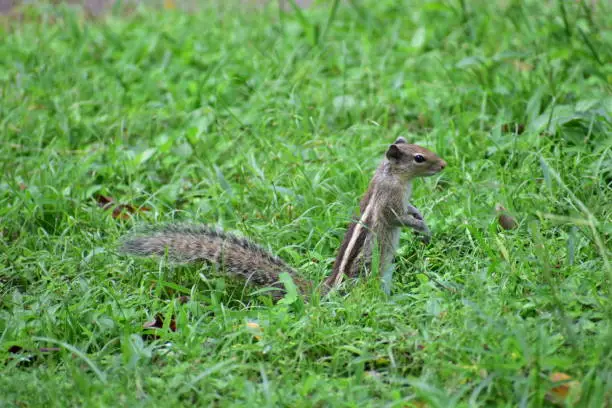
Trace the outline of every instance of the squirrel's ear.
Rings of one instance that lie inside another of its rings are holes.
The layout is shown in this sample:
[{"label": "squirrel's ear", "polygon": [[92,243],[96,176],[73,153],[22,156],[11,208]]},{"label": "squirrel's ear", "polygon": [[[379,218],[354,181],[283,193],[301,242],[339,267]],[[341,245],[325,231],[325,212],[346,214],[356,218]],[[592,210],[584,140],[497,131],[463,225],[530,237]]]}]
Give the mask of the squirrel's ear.
[{"label": "squirrel's ear", "polygon": [[403,144],[407,143],[407,140],[403,137],[398,137],[393,144]]},{"label": "squirrel's ear", "polygon": [[389,146],[389,148],[386,153],[386,157],[391,160],[398,160],[403,154],[399,148],[396,144],[393,144]]}]

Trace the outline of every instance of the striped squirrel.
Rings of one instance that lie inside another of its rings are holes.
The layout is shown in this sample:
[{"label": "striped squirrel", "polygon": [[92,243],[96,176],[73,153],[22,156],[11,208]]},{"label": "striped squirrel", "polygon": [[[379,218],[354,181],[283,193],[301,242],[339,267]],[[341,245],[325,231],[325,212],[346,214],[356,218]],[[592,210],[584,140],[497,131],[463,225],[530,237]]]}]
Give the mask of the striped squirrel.
[{"label": "striped squirrel", "polygon": [[[323,295],[341,283],[345,275],[351,277],[356,276],[361,268],[369,269],[375,247],[379,250],[379,270],[383,271],[391,265],[398,246],[401,227],[411,228],[428,239],[430,232],[419,210],[409,203],[414,178],[435,175],[445,168],[446,162],[428,149],[406,142],[401,136],[387,150],[384,159],[376,171],[367,191],[360,203],[360,218],[349,226],[335,261],[331,275],[325,280],[320,290]],[[303,278],[281,259],[251,241],[202,225],[185,225],[179,224],[154,227],[130,235],[123,240],[121,251],[135,256],[168,255],[169,259],[184,263],[207,262],[218,266],[231,276],[239,277],[256,286],[273,288],[270,293],[276,300],[284,295],[284,286],[279,280],[280,273],[286,272],[290,275],[299,291],[306,296],[313,288],[313,283]]]}]

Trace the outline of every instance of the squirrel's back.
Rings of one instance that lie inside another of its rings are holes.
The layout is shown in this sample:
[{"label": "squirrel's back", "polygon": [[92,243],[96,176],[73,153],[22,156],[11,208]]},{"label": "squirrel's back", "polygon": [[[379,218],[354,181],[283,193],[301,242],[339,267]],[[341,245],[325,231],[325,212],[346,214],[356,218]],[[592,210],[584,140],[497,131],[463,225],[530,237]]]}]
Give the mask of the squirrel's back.
[{"label": "squirrel's back", "polygon": [[277,298],[282,296],[284,287],[279,281],[279,275],[284,272],[289,274],[298,288],[303,293],[307,293],[311,287],[311,283],[298,275],[296,271],[279,258],[260,246],[248,240],[202,225],[177,224],[154,227],[130,235],[122,242],[121,252],[139,256],[163,256],[167,254],[169,259],[184,263],[205,262],[219,266],[231,275],[241,278],[258,287],[271,287],[281,289],[281,291],[271,291],[272,296]]}]

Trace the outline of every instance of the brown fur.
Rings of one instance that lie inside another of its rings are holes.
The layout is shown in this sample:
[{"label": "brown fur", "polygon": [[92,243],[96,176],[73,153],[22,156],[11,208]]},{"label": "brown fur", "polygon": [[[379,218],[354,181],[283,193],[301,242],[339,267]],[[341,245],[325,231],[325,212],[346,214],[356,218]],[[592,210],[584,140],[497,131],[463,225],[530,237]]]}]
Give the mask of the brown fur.
[{"label": "brown fur", "polygon": [[[408,144],[400,137],[388,149],[385,158],[377,170],[360,204],[361,219],[350,224],[334,264],[332,273],[320,289],[324,294],[340,283],[344,275],[354,276],[362,266],[370,267],[375,241],[380,249],[381,259],[380,267],[384,268],[392,261],[398,245],[401,225],[407,225],[402,217],[406,217],[411,191],[411,179],[437,174],[447,164],[432,152],[419,146]],[[206,262],[219,266],[229,274],[240,278],[259,287],[271,287],[277,289],[271,293],[277,299],[283,295],[283,286],[278,279],[282,272],[288,273],[302,294],[307,295],[313,286],[280,258],[248,240],[204,226],[182,225],[168,225],[147,230],[132,235],[123,240],[122,251],[136,256],[167,255],[172,260],[183,262]],[[425,160],[422,164],[415,161],[416,154],[422,155]]]},{"label": "brown fur", "polygon": [[[400,227],[397,221],[398,217],[404,215],[410,199],[412,187],[411,183],[414,178],[424,177],[438,173],[446,166],[445,162],[434,153],[422,147],[406,143],[403,138],[399,138],[388,150],[385,159],[378,168],[360,204],[360,211],[362,219],[367,209],[371,205],[366,218],[359,220],[368,228],[357,229],[357,223],[352,223],[347,231],[335,261],[332,273],[326,281],[326,286],[335,286],[342,281],[342,275],[355,276],[362,265],[370,265],[374,246],[377,245],[380,256],[379,270],[384,270],[392,261],[399,242]],[[356,230],[359,235],[347,254],[347,250]],[[415,161],[415,155],[420,155],[425,159],[421,164]]]},{"label": "brown fur", "polygon": [[147,230],[131,236],[124,240],[121,248],[123,252],[139,256],[163,256],[167,253],[169,260],[187,263],[200,262],[206,262],[217,265],[230,274],[240,278],[259,287],[274,287],[282,290],[271,292],[274,298],[283,297],[283,285],[279,281],[279,275],[283,272],[287,272],[302,293],[308,292],[311,288],[311,283],[301,278],[297,272],[282,260],[261,247],[248,240],[202,225],[169,225]]}]

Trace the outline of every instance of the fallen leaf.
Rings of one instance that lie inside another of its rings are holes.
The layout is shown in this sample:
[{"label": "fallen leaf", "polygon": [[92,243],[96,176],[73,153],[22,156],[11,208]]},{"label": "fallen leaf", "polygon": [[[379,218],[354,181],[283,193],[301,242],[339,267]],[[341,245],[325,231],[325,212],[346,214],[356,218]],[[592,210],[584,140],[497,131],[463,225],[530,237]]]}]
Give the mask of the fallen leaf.
[{"label": "fallen leaf", "polygon": [[253,335],[256,340],[261,340],[262,330],[259,324],[255,322],[247,322],[246,325],[249,330]]},{"label": "fallen leaf", "polygon": [[[57,347],[43,347],[36,350],[31,350],[25,349],[18,345],[13,345],[6,350],[11,354],[16,356],[14,357],[9,357],[8,361],[9,360],[16,360],[18,366],[30,366],[38,360],[39,354],[49,354],[47,353],[58,352],[62,350]],[[38,350],[38,354],[34,353]]]},{"label": "fallen leaf", "polygon": [[99,194],[101,195],[96,195],[96,201],[99,207],[105,210],[112,208],[112,217],[116,219],[127,219],[131,216],[129,215],[134,213],[150,211],[149,207],[136,207],[130,204],[114,204],[115,202],[113,198],[108,196],[103,195]]},{"label": "fallen leaf", "polygon": [[151,329],[154,328],[162,328],[163,326],[163,320],[161,316],[160,315],[156,315],[154,320],[146,323],[143,326],[143,328]]},{"label": "fallen leaf", "polygon": [[578,392],[573,390],[578,390],[579,383],[571,378],[572,377],[562,372],[554,372],[549,375],[549,380],[556,385],[548,392],[546,396],[548,400],[556,404],[560,405],[564,404],[572,392]]},{"label": "fallen leaf", "polygon": [[138,208],[130,204],[121,204],[114,207],[112,214],[113,218],[128,219],[130,215],[138,212],[145,212],[151,210],[146,207],[142,207]]},{"label": "fallen leaf", "polygon": [[114,200],[110,197],[102,195],[96,195],[96,199],[98,206],[104,209],[108,207]]},{"label": "fallen leaf", "polygon": [[8,352],[11,353],[15,354],[23,351],[23,348],[20,346],[14,345],[10,347],[9,346]]},{"label": "fallen leaf", "polygon": [[[23,349],[23,347],[16,345],[12,345],[14,346],[9,347],[8,352],[14,354],[25,352],[29,352],[29,350],[27,350]],[[40,347],[42,348],[38,348],[38,351],[42,353],[46,353],[55,352],[61,351],[61,348],[57,347]]]},{"label": "fallen leaf", "polygon": [[527,72],[532,71],[534,67],[533,65],[523,61],[519,60],[513,60],[512,63],[515,68],[519,71],[523,72]]},{"label": "fallen leaf", "polygon": [[511,216],[505,213],[506,209],[500,204],[497,204],[495,208],[496,212],[498,212],[498,222],[504,230],[510,230],[515,229],[519,226],[515,219]]},{"label": "fallen leaf", "polygon": [[506,214],[500,214],[498,218],[498,221],[502,228],[506,230],[509,230],[517,228],[518,224],[514,218]]},{"label": "fallen leaf", "polygon": [[[145,323],[143,326],[144,329],[148,329],[155,330],[163,328],[164,322],[164,316],[161,314],[157,314],[154,319],[155,320]],[[176,322],[174,316],[171,319],[169,326],[170,331],[175,332],[177,331]],[[145,340],[153,339],[157,339],[160,337],[152,333],[147,333],[142,336]]]},{"label": "fallen leaf", "polygon": [[519,135],[523,133],[525,129],[525,125],[521,123],[506,123],[501,126],[501,132],[504,133],[514,133],[518,135]]}]

